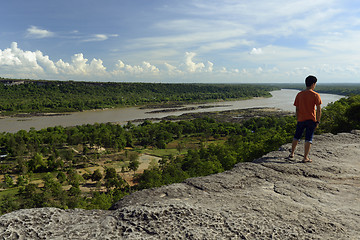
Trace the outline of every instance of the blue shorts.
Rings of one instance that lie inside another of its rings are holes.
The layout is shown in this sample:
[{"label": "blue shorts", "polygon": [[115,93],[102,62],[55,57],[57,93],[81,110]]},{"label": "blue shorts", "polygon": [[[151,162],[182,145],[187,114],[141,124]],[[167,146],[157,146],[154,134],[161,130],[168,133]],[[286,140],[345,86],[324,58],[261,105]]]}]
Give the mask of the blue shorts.
[{"label": "blue shorts", "polygon": [[296,131],[294,137],[295,140],[300,140],[303,134],[305,128],[305,141],[308,142],[312,143],[312,140],[316,126],[316,122],[315,122],[311,120],[307,120],[302,122],[297,122]]}]

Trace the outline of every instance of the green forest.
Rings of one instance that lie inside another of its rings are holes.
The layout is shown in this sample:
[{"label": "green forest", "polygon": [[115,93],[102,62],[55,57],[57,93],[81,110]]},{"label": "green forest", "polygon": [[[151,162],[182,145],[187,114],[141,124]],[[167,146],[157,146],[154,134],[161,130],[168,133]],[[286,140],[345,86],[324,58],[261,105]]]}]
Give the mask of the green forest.
[{"label": "green forest", "polygon": [[[187,178],[212,174],[231,169],[236,163],[254,160],[271,151],[276,150],[282,145],[291,141],[296,123],[295,116],[270,117],[253,118],[242,123],[234,123],[220,122],[210,118],[203,118],[179,122],[163,121],[156,123],[146,120],[140,126],[129,123],[123,126],[108,123],[104,124],[85,125],[65,128],[60,126],[43,129],[0,134],[1,175],[0,210],[1,214],[22,208],[45,207],[50,206],[64,208],[107,209],[122,197],[135,191],[183,181]],[[336,101],[324,109],[322,121],[317,133],[329,132],[336,133],[360,128],[360,96],[356,95]],[[141,174],[135,174],[139,164],[138,156],[145,151],[162,157],[160,161],[151,163]],[[124,174],[131,175],[133,180],[131,186],[124,178]],[[84,191],[85,185],[91,185],[90,191]]]},{"label": "green forest", "polygon": [[[279,90],[283,88],[304,90],[304,84],[161,84],[157,83],[97,82],[59,81],[7,79],[0,77],[0,116],[13,115],[20,113],[32,114],[33,113],[52,113],[81,111],[95,109],[99,109],[156,104],[164,104],[217,101],[246,99],[256,97],[271,97],[270,91]],[[360,84],[345,84],[341,85],[320,83],[315,90],[321,93],[329,93],[342,95],[346,96],[360,94]]]},{"label": "green forest", "polygon": [[241,84],[169,84],[139,83],[89,82],[61,81],[27,80],[0,79],[0,115],[12,115],[18,113],[25,113],[68,112],[130,106],[161,103],[184,102],[198,102],[237,99],[246,99],[256,97],[271,97],[269,91],[275,90],[280,88],[273,86]]},{"label": "green forest", "polygon": [[[358,83],[352,83],[334,84],[324,83],[318,82],[315,91],[321,93],[325,93],[342,95],[346,96],[355,95],[359,95],[360,93],[360,84]],[[300,90],[304,89],[304,84],[274,84],[274,86],[290,89],[296,89]]]},{"label": "green forest", "polygon": [[[295,123],[294,117],[268,117],[249,120],[243,124],[223,123],[207,118],[176,122],[164,121],[157,123],[146,121],[137,126],[130,123],[124,126],[112,124],[105,124],[85,125],[73,127],[51,127],[37,131],[33,130],[27,131],[22,130],[14,134],[3,132],[0,136],[1,155],[8,155],[3,159],[0,170],[4,177],[2,188],[7,189],[1,193],[2,197],[0,206],[2,213],[22,208],[53,206],[64,208],[102,208],[106,209],[125,195],[140,189],[149,188],[182,181],[189,177],[202,176],[216,173],[231,169],[237,162],[250,161],[270,151],[275,150],[282,144],[290,140]],[[122,164],[121,171],[135,171],[138,164],[137,157],[138,153],[146,149],[153,150],[167,150],[170,144],[177,150],[163,156],[159,162],[151,166],[142,173],[134,176],[136,185],[130,187],[116,171]],[[79,175],[79,169],[95,167],[104,159],[108,159],[109,164],[104,164],[104,171],[90,171]],[[92,191],[83,194],[81,190],[89,178],[94,187]],[[100,153],[96,151],[100,147],[107,150]]]},{"label": "green forest", "polygon": [[[135,191],[180,182],[190,177],[204,176],[229,170],[236,164],[240,162],[252,161],[271,151],[278,150],[281,145],[291,142],[296,124],[295,115],[270,115],[263,117],[254,117],[239,123],[205,117],[189,120],[153,122],[146,120],[137,125],[130,122],[123,126],[111,123],[89,124],[70,127],[55,126],[39,130],[32,129],[29,131],[21,130],[16,133],[0,132],[0,214],[24,208],[47,207],[97,209],[108,209],[121,198]],[[8,115],[19,113],[68,111],[79,111],[87,109],[136,105],[193,101],[210,101],[226,99],[250,98],[256,96],[269,96],[269,91],[279,89],[281,86],[249,85],[171,84],[119,83],[99,83],[44,81],[26,81],[14,84],[14,80],[2,79],[0,86],[0,98],[1,114]],[[355,95],[360,88],[336,86],[336,92],[349,95],[323,108],[321,123],[315,134],[330,133],[348,132],[354,129],[360,129],[360,95]],[[146,168],[141,169],[143,155],[157,157],[147,163]],[[332,91],[333,85],[321,91]]]}]

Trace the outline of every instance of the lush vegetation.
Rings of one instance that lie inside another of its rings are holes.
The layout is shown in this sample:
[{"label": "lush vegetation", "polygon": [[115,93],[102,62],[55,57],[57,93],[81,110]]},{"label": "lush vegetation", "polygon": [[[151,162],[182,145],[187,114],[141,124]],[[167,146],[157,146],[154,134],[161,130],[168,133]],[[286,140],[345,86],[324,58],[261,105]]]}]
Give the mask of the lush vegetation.
[{"label": "lush vegetation", "polygon": [[321,131],[324,132],[338,133],[341,132],[348,132],[354,129],[360,129],[360,95],[353,95],[347,98],[343,98],[333,103],[328,104],[325,111],[323,111],[321,123]]},{"label": "lush vegetation", "polygon": [[[269,116],[255,118],[239,123],[224,122],[205,117],[192,120],[170,121],[163,121],[156,123],[146,120],[138,126],[131,123],[122,126],[108,123],[68,127],[56,126],[40,130],[20,131],[16,133],[0,133],[0,214],[22,208],[43,207],[51,206],[63,208],[107,209],[118,200],[134,191],[183,181],[187,178],[212,174],[231,169],[236,163],[253,160],[269,152],[277,149],[283,144],[291,141],[295,129],[296,121],[295,116]],[[353,95],[328,105],[323,111],[323,117],[317,133],[328,132],[336,133],[360,128],[360,95]],[[60,94],[60,88],[47,83],[43,85],[36,82],[14,86],[2,85],[3,89],[15,87],[19,90],[23,87],[31,99],[31,88],[45,105],[45,97],[39,94],[40,89],[54,88],[53,95]],[[118,90],[127,84],[109,84],[105,88],[97,87],[84,87],[75,91],[91,91],[92,98],[85,98],[84,102],[96,99],[97,94],[105,94],[104,100],[111,95],[112,87]],[[160,156],[160,160],[149,163],[147,169],[137,172],[140,164],[139,156],[144,153]],[[178,93],[174,88],[185,89],[187,85],[171,85],[174,91],[174,96],[158,90],[160,96],[174,97]],[[142,96],[146,96],[146,87],[151,87],[169,90],[165,85],[146,85],[138,84],[144,88]],[[204,100],[210,97],[203,97],[195,91],[189,92],[194,95],[187,100]],[[69,87],[72,97],[76,84],[66,82],[63,89]],[[218,85],[213,89],[226,89],[226,86]],[[201,88],[213,86],[197,85]],[[66,101],[59,100],[59,106]],[[155,93],[153,89],[149,96]],[[127,95],[131,91],[129,87]]]},{"label": "lush vegetation", "polygon": [[[139,189],[158,186],[181,181],[189,177],[206,175],[221,172],[232,168],[235,163],[251,160],[277,148],[291,139],[292,131],[295,125],[293,117],[270,117],[253,119],[242,125],[231,123],[223,123],[207,118],[176,122],[164,121],[155,124],[147,121],[137,126],[130,124],[123,126],[111,124],[104,124],[86,125],[66,128],[60,127],[51,127],[42,130],[20,131],[14,134],[3,132],[0,136],[1,155],[8,155],[3,158],[0,170],[4,177],[2,185],[5,189],[13,190],[2,197],[0,209],[3,213],[19,208],[54,206],[65,208],[81,207],[86,208],[107,208],[126,194]],[[158,164],[154,164],[142,174],[136,176],[138,184],[131,187],[112,166],[117,162],[117,166],[123,164],[122,172],[135,172],[138,166],[135,150],[150,149],[166,149],[171,143],[177,150],[177,155],[164,156]],[[112,160],[110,165],[99,168],[99,162],[111,156]],[[80,190],[87,184],[93,184],[94,188],[87,193]],[[79,169],[97,169],[79,174]],[[101,154],[95,150],[100,148],[106,148]]]},{"label": "lush vegetation", "polygon": [[152,103],[210,101],[232,99],[241,99],[264,96],[262,97],[270,97],[269,91],[279,88],[272,86],[254,85],[236,84],[232,85],[212,84],[166,84],[144,83],[108,83],[92,82],[56,81],[12,80],[0,79],[0,111],[1,115],[19,113],[48,112],[66,112],[127,106],[140,105]]},{"label": "lush vegetation", "polygon": [[[345,96],[358,95],[360,94],[360,84],[356,83],[340,84],[331,84],[318,82],[318,83],[315,90],[316,91],[320,93],[325,93],[343,95]],[[305,88],[305,84],[276,84],[273,86],[290,89],[296,89],[301,90]]]}]

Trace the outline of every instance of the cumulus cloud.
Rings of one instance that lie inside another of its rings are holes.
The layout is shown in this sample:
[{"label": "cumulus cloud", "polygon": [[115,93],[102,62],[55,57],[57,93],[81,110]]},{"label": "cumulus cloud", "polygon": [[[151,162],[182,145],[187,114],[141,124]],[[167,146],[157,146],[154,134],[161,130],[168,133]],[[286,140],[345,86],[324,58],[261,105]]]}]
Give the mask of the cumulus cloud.
[{"label": "cumulus cloud", "polygon": [[164,64],[168,71],[171,72],[175,71],[178,69],[176,67],[172,65],[165,62]]},{"label": "cumulus cloud", "polygon": [[[94,58],[90,61],[81,53],[74,54],[68,62],[61,59],[54,61],[40,51],[26,51],[19,48],[17,43],[13,42],[9,48],[0,51],[0,76],[14,78],[55,79],[69,80],[67,79],[83,80],[110,81],[124,79],[128,81],[141,79],[143,81],[154,79],[174,81],[170,79],[175,79],[183,81],[189,81],[193,79],[193,73],[205,82],[213,80],[217,82],[238,81],[242,79],[257,79],[257,81],[262,81],[272,76],[277,79],[281,79],[298,77],[302,77],[308,72],[325,74],[330,77],[335,72],[340,73],[344,76],[360,74],[360,65],[355,64],[343,66],[338,66],[334,64],[315,64],[309,67],[298,68],[299,64],[295,64],[296,67],[278,68],[280,65],[273,61],[273,54],[282,55],[279,48],[274,51],[269,51],[273,48],[266,48],[267,55],[263,54],[261,58],[262,63],[248,61],[247,66],[237,66],[240,68],[228,68],[224,66],[216,66],[213,62],[209,61],[200,62],[195,61],[196,53],[192,52],[186,52],[183,61],[169,63],[163,62],[160,69],[148,61],[144,61],[139,64],[128,64],[121,60],[117,61],[113,69],[109,70],[105,67],[102,60]],[[248,52],[244,52],[242,56],[251,60]]]},{"label": "cumulus cloud", "polygon": [[177,67],[165,62],[164,64],[166,69],[166,72],[171,75],[176,75],[184,73]]},{"label": "cumulus cloud", "polygon": [[159,73],[159,69],[156,67],[152,65],[148,62],[145,62],[144,60],[143,64],[143,68],[144,68],[146,72],[157,73]]},{"label": "cumulus cloud", "polygon": [[11,47],[0,51],[0,75],[3,76],[17,78],[30,78],[45,79],[49,78],[54,79],[104,80],[109,80],[120,79],[117,77],[126,77],[127,81],[131,79],[130,77],[140,77],[144,79],[148,78],[172,76],[184,77],[189,76],[194,73],[206,74],[206,80],[212,75],[225,74],[229,76],[234,76],[252,72],[260,74],[264,74],[269,69],[256,68],[252,71],[248,70],[240,72],[238,69],[228,69],[225,67],[215,67],[214,63],[209,61],[204,62],[196,62],[194,59],[197,53],[191,52],[186,52],[184,60],[176,65],[164,62],[162,71],[156,66],[147,61],[144,61],[138,65],[125,64],[122,60],[118,60],[112,70],[107,70],[102,60],[94,58],[93,60],[86,59],[82,53],[74,54],[68,62],[61,59],[57,61],[51,60],[49,56],[45,55],[40,51],[25,51],[19,48],[17,42],[12,42]]},{"label": "cumulus cloud", "polygon": [[205,67],[204,63],[200,62],[201,63],[195,63],[193,60],[193,59],[196,55],[196,53],[192,52],[186,52],[185,57],[185,63],[187,71],[191,72],[191,73],[200,71]]},{"label": "cumulus cloud", "polygon": [[130,74],[141,74],[145,73],[156,74],[160,72],[160,71],[157,67],[153,65],[148,62],[145,61],[141,64],[143,65],[134,65],[124,64],[124,62],[120,60],[119,59],[116,65],[115,64],[115,68],[112,72],[113,75],[125,74],[129,73]]},{"label": "cumulus cloud", "polygon": [[17,48],[17,43],[13,42],[11,45],[11,48],[6,48],[8,49],[2,50],[0,48],[0,65],[5,66],[9,66],[20,65],[21,63],[20,59],[16,56],[15,52]]},{"label": "cumulus cloud", "polygon": [[226,73],[229,71],[225,68],[227,67],[223,67],[218,71],[221,73]]},{"label": "cumulus cloud", "polygon": [[94,59],[89,63],[87,59],[80,53],[73,56],[70,63],[65,62],[61,59],[54,63],[49,57],[38,50],[34,52],[30,51],[25,51],[19,48],[16,42],[13,42],[10,49],[0,50],[0,63],[1,69],[0,74],[6,74],[12,77],[16,77],[27,73],[32,76],[43,77],[53,77],[61,75],[69,77],[74,76],[84,76],[95,75],[97,76],[106,74],[106,70],[101,59]]},{"label": "cumulus cloud", "polygon": [[26,38],[36,38],[38,39],[52,37],[55,35],[53,32],[43,29],[41,29],[35,26],[30,26],[27,30]]},{"label": "cumulus cloud", "polygon": [[100,59],[95,59],[95,58],[89,63],[88,64],[88,59],[84,58],[83,53],[78,53],[80,54],[75,54],[71,59],[71,63],[67,63],[65,62],[61,59],[55,64],[59,72],[66,75],[74,75],[83,76],[92,75],[101,76],[106,74],[106,67],[103,66],[103,61]]},{"label": "cumulus cloud", "polygon": [[207,70],[205,71],[210,72],[214,71],[213,70],[213,68],[214,64],[212,62],[208,61],[207,64]]},{"label": "cumulus cloud", "polygon": [[260,48],[254,48],[250,51],[250,55],[258,55],[263,54],[262,49]]},{"label": "cumulus cloud", "polygon": [[18,72],[27,72],[25,71],[34,72],[44,72],[42,65],[47,68],[53,69],[50,62],[48,61],[48,57],[43,55],[40,51],[33,52],[29,51],[24,51],[18,48],[16,41],[11,44],[11,48],[6,49],[3,51],[0,50],[0,66],[3,66],[4,68],[11,69]]}]

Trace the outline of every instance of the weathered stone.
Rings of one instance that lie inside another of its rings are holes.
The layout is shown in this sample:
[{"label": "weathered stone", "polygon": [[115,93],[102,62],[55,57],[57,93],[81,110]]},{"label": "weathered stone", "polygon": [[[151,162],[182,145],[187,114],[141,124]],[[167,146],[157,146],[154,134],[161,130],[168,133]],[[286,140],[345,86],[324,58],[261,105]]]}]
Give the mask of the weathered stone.
[{"label": "weathered stone", "polygon": [[4,239],[360,239],[360,131],[335,135],[327,134],[315,137],[311,152],[312,163],[301,163],[303,149],[301,143],[294,159],[288,159],[290,144],[284,145],[277,151],[272,152],[251,163],[239,163],[232,170],[209,176],[189,179],[181,183],[137,192],[124,198],[107,211],[93,210],[62,210],[54,208],[26,209],[13,212],[0,217],[0,237]]}]

